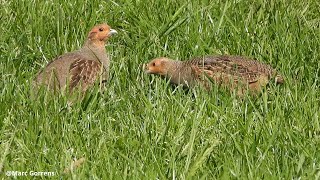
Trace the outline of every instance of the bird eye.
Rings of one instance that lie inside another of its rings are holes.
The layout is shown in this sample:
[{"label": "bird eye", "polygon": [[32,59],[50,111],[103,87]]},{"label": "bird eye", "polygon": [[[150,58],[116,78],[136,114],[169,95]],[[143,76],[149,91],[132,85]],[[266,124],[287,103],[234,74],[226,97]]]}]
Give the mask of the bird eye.
[{"label": "bird eye", "polygon": [[99,30],[101,33],[104,29],[103,28],[99,28]]}]

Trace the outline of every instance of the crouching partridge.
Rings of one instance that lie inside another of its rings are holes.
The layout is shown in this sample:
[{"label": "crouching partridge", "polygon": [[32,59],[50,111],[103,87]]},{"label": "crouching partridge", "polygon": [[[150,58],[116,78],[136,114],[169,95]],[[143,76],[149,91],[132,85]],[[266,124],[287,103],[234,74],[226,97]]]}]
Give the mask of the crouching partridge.
[{"label": "crouching partridge", "polygon": [[213,84],[225,87],[231,90],[236,90],[237,94],[241,96],[245,92],[248,90],[255,93],[261,91],[262,87],[266,86],[273,77],[277,83],[283,83],[283,78],[270,66],[261,62],[244,57],[238,56],[230,56],[224,55],[222,56],[208,56],[196,58],[186,61],[176,61],[163,57],[157,58],[150,61],[145,67],[146,73],[159,75],[170,80],[171,83],[178,85],[183,85],[189,87],[193,87],[199,84],[210,90],[211,85]]},{"label": "crouching partridge", "polygon": [[109,58],[105,48],[105,43],[112,35],[118,33],[113,29],[111,29],[109,25],[105,24],[100,24],[93,27],[89,33],[87,38],[82,48],[78,50],[64,54],[58,57],[46,65],[46,67],[37,74],[34,80],[34,85],[39,85],[43,84],[47,86],[52,89],[64,89],[67,85],[71,93],[75,88],[79,88],[83,91],[85,91],[91,86],[99,79],[102,82],[108,79],[109,65]]}]

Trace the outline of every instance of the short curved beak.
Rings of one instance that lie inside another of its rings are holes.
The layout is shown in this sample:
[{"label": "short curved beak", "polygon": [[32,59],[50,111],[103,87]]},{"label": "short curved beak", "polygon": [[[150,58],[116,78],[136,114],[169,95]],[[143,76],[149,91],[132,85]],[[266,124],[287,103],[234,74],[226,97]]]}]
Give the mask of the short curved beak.
[{"label": "short curved beak", "polygon": [[143,64],[143,71],[144,69],[145,73],[150,74],[150,71],[148,67],[148,64]]},{"label": "short curved beak", "polygon": [[110,33],[109,31],[108,36],[110,36],[114,35],[118,33],[115,29],[110,29]]}]

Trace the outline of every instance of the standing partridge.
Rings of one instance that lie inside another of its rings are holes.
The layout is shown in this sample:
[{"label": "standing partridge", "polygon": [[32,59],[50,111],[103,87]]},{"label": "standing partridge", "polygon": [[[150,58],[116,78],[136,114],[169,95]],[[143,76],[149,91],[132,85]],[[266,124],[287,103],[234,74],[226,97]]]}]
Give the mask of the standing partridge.
[{"label": "standing partridge", "polygon": [[109,37],[118,32],[113,29],[111,29],[109,25],[105,24],[100,24],[93,27],[89,33],[87,38],[82,48],[78,49],[78,50],[66,53],[56,58],[52,61],[46,65],[46,67],[37,74],[34,80],[34,84],[39,85],[43,84],[47,86],[51,89],[63,89],[68,86],[70,92],[74,91],[77,88],[84,92],[91,86],[99,79],[101,83],[102,82],[108,79],[109,65],[109,58],[105,48],[105,44]]},{"label": "standing partridge", "polygon": [[171,83],[178,85],[183,85],[189,87],[193,87],[200,84],[209,90],[212,84],[223,86],[231,90],[236,90],[238,95],[241,95],[248,90],[255,93],[261,91],[262,87],[266,86],[271,79],[275,78],[276,83],[283,83],[283,78],[271,66],[255,60],[244,57],[223,55],[224,56],[208,56],[196,58],[186,61],[176,61],[163,57],[154,59],[145,66],[146,73],[151,74],[156,74],[169,79]]}]

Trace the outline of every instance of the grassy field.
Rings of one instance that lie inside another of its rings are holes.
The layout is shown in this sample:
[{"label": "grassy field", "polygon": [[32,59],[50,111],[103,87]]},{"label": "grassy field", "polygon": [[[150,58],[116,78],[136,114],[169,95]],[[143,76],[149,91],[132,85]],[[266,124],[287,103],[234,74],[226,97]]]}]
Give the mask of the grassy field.
[{"label": "grassy field", "polygon": [[[212,1],[208,0],[190,1],[175,0],[153,1],[142,0],[92,1],[76,1],[62,0],[58,1],[22,0],[1,0],[0,50],[0,178],[5,179],[7,171],[55,171],[54,179],[200,179],[320,179],[320,81],[320,3],[316,0],[298,1],[274,0],[268,1],[256,0]],[[209,94],[199,87],[186,92],[180,87],[171,87],[168,82],[155,76],[148,76],[142,70],[142,65],[154,57],[165,56],[182,60],[206,54],[228,54],[249,56],[270,64],[284,75],[286,82],[283,86],[270,85],[269,89],[256,98],[248,96],[242,99],[220,89],[215,89]],[[71,108],[67,108],[67,98],[62,95],[53,96],[49,93],[43,92],[37,97],[32,98],[31,82],[36,73],[53,58],[65,52],[80,48],[92,25],[105,21],[120,33],[113,37],[106,48],[112,57],[110,80],[102,95],[94,87],[83,101],[77,103]],[[86,158],[82,165],[68,173],[62,173],[74,159]],[[23,178],[33,179],[32,175]]]}]

